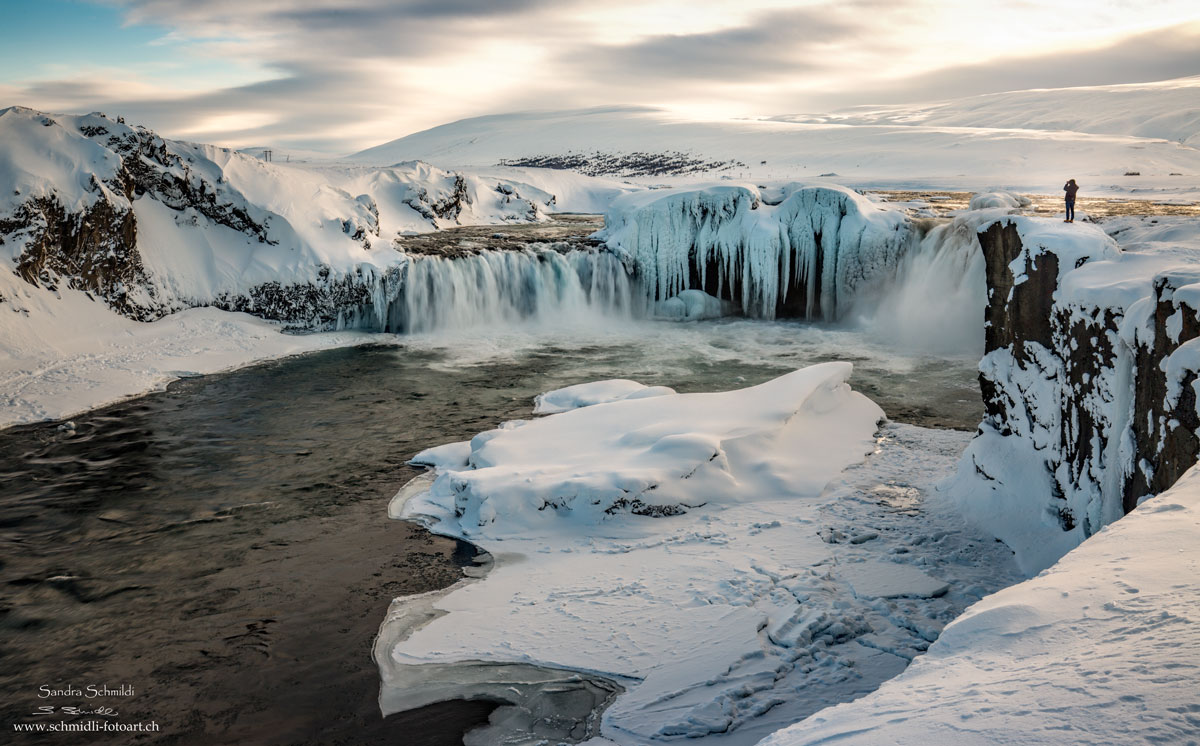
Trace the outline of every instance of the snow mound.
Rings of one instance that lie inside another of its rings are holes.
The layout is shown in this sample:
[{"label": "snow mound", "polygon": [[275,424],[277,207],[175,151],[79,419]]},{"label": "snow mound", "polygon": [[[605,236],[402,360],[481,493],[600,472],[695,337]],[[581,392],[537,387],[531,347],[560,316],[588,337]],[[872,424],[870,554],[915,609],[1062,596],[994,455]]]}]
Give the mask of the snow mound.
[{"label": "snow mound", "polygon": [[686,321],[694,321],[718,318],[732,315],[734,307],[732,303],[708,294],[700,290],[683,290],[678,295],[656,304],[654,308],[654,316],[661,318]]},{"label": "snow mound", "polygon": [[1194,468],[1172,488],[1090,539],[1035,578],[986,597],[945,628],[938,640],[901,675],[860,700],[830,708],[763,741],[761,746],[836,744],[939,746],[1005,744],[1192,743],[1196,737],[1198,701],[1194,682],[1200,678],[1200,627],[1193,621],[1200,583],[1200,476]]},{"label": "snow mound", "polygon": [[876,423],[885,416],[877,406],[845,384],[852,368],[848,363],[829,363],[800,370],[752,388],[720,394],[691,394],[620,400],[574,410],[540,420],[511,422],[472,439],[465,467],[457,456],[449,460],[430,450],[417,455],[413,461],[438,467],[439,475],[425,499],[409,502],[409,511],[438,518],[465,536],[527,535],[532,530],[558,530],[562,520],[587,527],[628,513],[641,516],[674,516],[702,506],[739,503],[751,495],[819,494],[827,481],[866,452]]},{"label": "snow mound", "polygon": [[535,399],[534,413],[539,414],[552,414],[595,405],[629,399],[638,399],[675,394],[674,390],[665,386],[649,387],[629,379],[612,379],[610,380],[579,384],[540,394]]},{"label": "snow mound", "polygon": [[[848,363],[824,363],[752,388],[717,394],[679,394],[598,404],[485,432],[471,441],[425,451],[415,461],[437,466],[436,473],[414,481],[393,499],[389,515],[421,519],[437,532],[469,539],[495,559],[494,565],[446,592],[394,600],[374,650],[383,682],[379,703],[385,715],[446,699],[488,697],[544,713],[552,700],[531,701],[523,677],[501,670],[507,666],[537,667],[549,681],[577,671],[576,684],[618,693],[600,718],[599,737],[627,745],[673,742],[746,746],[833,703],[854,699],[900,671],[970,602],[1017,577],[1008,549],[970,529],[944,500],[926,509],[923,498],[954,465],[968,434],[876,423],[880,409],[845,385]],[[497,732],[494,726],[477,742],[536,743],[545,736],[518,724],[515,732]]]},{"label": "snow mound", "polygon": [[1008,191],[998,191],[994,192],[981,193],[973,195],[969,203],[969,209],[974,210],[1004,208],[1021,208],[1031,206],[1031,199]]}]

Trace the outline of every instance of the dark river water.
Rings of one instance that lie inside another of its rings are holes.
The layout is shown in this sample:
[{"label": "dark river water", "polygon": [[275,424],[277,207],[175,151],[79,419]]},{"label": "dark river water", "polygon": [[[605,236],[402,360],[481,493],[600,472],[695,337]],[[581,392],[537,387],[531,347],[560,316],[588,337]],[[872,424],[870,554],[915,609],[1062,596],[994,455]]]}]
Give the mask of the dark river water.
[{"label": "dark river water", "polygon": [[[0,430],[0,622],[3,626],[0,709],[7,732],[14,723],[100,722],[159,729],[155,732],[21,734],[12,743],[301,744],[452,744],[491,713],[492,703],[447,703],[382,719],[377,706],[378,672],[371,657],[371,642],[393,597],[449,586],[472,561],[473,548],[387,517],[388,500],[416,472],[404,462],[424,447],[466,438],[508,419],[529,416],[531,398],[540,391],[600,378],[626,377],[685,390],[723,390],[757,383],[806,364],[829,359],[858,360],[853,382],[899,421],[972,429],[980,417],[973,359],[921,359],[875,348],[858,337],[799,324],[736,322],[695,325],[658,324],[585,335],[525,334],[406,340],[404,345],[334,350],[176,383],[167,390],[76,417],[74,431],[48,424]],[[121,691],[91,698],[88,686]],[[68,707],[112,712],[77,716]]]}]

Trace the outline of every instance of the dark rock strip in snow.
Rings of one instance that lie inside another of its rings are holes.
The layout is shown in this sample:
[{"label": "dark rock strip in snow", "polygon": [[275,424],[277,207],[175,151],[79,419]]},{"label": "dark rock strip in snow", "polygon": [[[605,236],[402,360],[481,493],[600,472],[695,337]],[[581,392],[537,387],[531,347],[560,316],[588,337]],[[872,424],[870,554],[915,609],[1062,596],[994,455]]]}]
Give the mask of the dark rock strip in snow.
[{"label": "dark rock strip in snow", "polygon": [[1196,391],[1200,329],[1200,262],[1175,235],[1124,253],[1097,227],[1010,216],[987,225],[979,233],[987,274],[986,349],[979,373],[986,413],[978,435],[965,454],[954,489],[961,504],[1016,550],[1024,568],[1032,572],[1047,566],[1071,548],[1136,507],[1140,501],[1166,490],[1198,460]]}]

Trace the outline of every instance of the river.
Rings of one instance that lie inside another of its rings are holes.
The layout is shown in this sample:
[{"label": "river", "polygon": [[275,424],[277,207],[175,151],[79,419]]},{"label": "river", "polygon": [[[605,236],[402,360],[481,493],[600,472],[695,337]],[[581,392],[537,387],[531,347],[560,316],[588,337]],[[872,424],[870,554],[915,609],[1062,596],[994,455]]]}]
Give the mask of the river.
[{"label": "river", "polygon": [[[157,722],[160,732],[140,734],[137,743],[327,744],[332,743],[460,743],[462,732],[484,721],[494,705],[484,702],[443,704],[381,720],[376,702],[379,681],[370,646],[391,598],[448,586],[472,563],[473,548],[387,518],[387,502],[416,472],[404,462],[421,448],[470,437],[507,419],[531,416],[531,398],[539,392],[585,381],[623,377],[685,391],[716,391],[752,385],[804,365],[831,359],[855,361],[854,386],[881,404],[894,421],[971,430],[981,417],[974,356],[924,357],[897,350],[856,330],[802,323],[728,320],[702,323],[608,322],[584,329],[538,326],[399,337],[381,334],[381,345],[311,354],[219,375],[177,381],[169,389],[76,417],[71,430],[52,423],[0,431],[0,473],[6,485],[0,503],[6,664],[0,674],[5,722],[29,722],[38,706],[112,706],[121,722]],[[38,697],[40,687],[132,686],[133,695],[104,698]],[[61,734],[39,742],[75,742]]]}]

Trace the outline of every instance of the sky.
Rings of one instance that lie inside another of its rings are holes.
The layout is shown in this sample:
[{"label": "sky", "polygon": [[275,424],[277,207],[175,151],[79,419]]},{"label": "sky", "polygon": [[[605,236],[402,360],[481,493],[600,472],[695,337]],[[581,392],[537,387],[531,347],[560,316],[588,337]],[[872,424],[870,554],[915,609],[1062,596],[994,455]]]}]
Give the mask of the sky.
[{"label": "sky", "polygon": [[0,108],[18,104],[52,112],[79,113],[98,110],[146,125],[167,136],[236,147],[268,146],[291,151],[343,155],[456,119],[520,110],[581,108],[619,104],[657,106],[698,118],[815,114],[854,105],[927,101],[1019,89],[1146,82],[1200,74],[1200,4],[1192,0],[1083,0],[980,2],[968,0],[250,0],[0,0]]}]

